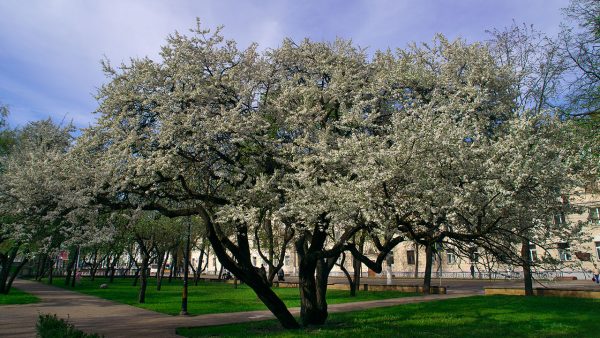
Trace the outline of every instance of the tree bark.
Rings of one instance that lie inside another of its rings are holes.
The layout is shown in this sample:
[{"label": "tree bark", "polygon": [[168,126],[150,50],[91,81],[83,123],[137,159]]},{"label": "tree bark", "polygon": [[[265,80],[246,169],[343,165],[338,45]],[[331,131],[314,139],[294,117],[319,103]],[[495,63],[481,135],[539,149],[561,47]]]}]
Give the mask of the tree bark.
[{"label": "tree bark", "polygon": [[533,296],[534,292],[533,291],[533,284],[531,270],[531,263],[529,253],[529,241],[523,239],[521,249],[521,256],[523,272],[524,282],[524,288],[526,296]]},{"label": "tree bark", "polygon": [[430,293],[431,285],[431,276],[433,261],[433,244],[429,243],[425,246],[426,252],[426,263],[424,275],[423,292],[424,294],[428,294]]},{"label": "tree bark", "polygon": [[169,252],[168,250],[165,254],[164,260],[163,258],[161,264],[156,264],[158,265],[157,278],[157,290],[160,290],[162,285],[162,281],[163,279],[164,273],[169,256]]},{"label": "tree bark", "polygon": [[6,283],[5,290],[6,292],[4,293],[8,293],[10,290],[12,286],[12,284],[14,280],[23,267],[28,261],[28,259],[24,258],[23,260],[17,267],[10,276],[8,282]]},{"label": "tree bark", "polygon": [[419,276],[418,277],[419,265],[419,246],[417,242],[415,242],[415,250],[414,248],[415,256],[415,266],[414,277],[416,280]]},{"label": "tree bark", "polygon": [[148,270],[150,257],[148,255],[144,254],[143,253],[140,275],[140,288],[139,292],[138,301],[140,303],[145,303],[146,292],[148,280]]},{"label": "tree bark", "polygon": [[1,254],[0,261],[2,268],[0,271],[0,293],[8,294],[10,288],[6,286],[10,276],[11,267],[14,261],[18,252],[19,246],[15,246],[9,250],[7,254]]},{"label": "tree bark", "polygon": [[77,250],[71,250],[69,257],[69,262],[67,266],[67,271],[65,281],[65,285],[68,286],[70,285],[71,278],[74,278],[73,271],[73,269],[76,263]]}]

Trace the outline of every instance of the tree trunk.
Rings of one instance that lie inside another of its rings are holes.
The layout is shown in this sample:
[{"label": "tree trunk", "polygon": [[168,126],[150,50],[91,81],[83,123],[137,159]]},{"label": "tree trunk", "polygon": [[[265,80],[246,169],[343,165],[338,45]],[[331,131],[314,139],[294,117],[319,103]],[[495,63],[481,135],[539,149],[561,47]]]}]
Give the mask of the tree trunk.
[{"label": "tree trunk", "polygon": [[67,266],[67,272],[65,280],[65,285],[68,286],[70,285],[71,278],[74,278],[73,271],[76,261],[77,252],[76,250],[72,250],[69,256],[70,260]]},{"label": "tree trunk", "polygon": [[222,280],[223,270],[224,268],[222,264],[221,265],[218,276],[219,281],[221,278]]},{"label": "tree trunk", "polygon": [[46,282],[50,285],[52,285],[53,281],[54,263],[55,262],[51,261],[51,264],[48,270],[48,282]]},{"label": "tree trunk", "polygon": [[115,271],[116,269],[116,264],[120,258],[121,254],[116,254],[118,255],[114,256],[111,262],[110,267],[110,275],[109,282],[112,283],[114,282]]},{"label": "tree trunk", "polygon": [[18,252],[19,246],[15,246],[11,248],[7,254],[3,254],[0,256],[1,260],[0,261],[2,269],[0,271],[0,293],[8,294],[10,287],[7,287],[10,275],[11,268]]},{"label": "tree trunk", "polygon": [[148,281],[148,273],[149,261],[150,257],[147,255],[143,255],[142,260],[142,262],[140,274],[140,287],[138,301],[140,303],[145,303],[146,290]]},{"label": "tree trunk", "polygon": [[4,293],[8,293],[10,290],[12,286],[12,284],[14,280],[23,267],[28,261],[28,259],[24,258],[23,260],[17,267],[10,276],[8,282],[6,283],[5,290],[6,292]]},{"label": "tree trunk", "polygon": [[[211,218],[203,208],[199,210],[206,224],[208,239],[212,246],[214,252],[223,266],[248,285],[279,321],[284,328],[289,329],[299,328],[298,324],[283,302],[264,281],[256,268],[252,266],[249,255],[249,246],[247,232],[240,231],[237,236],[238,240],[236,261],[229,256],[226,249],[217,233],[215,226],[212,222]],[[241,227],[240,230],[245,230]]]},{"label": "tree trunk", "polygon": [[37,260],[37,268],[35,280],[40,281],[42,279],[46,272],[47,261],[48,257],[45,253],[41,253]]},{"label": "tree trunk", "polygon": [[523,272],[524,282],[525,296],[533,296],[533,284],[531,270],[531,263],[529,253],[529,241],[525,239],[522,243],[521,252],[521,256]]},{"label": "tree trunk", "polygon": [[426,252],[426,263],[424,275],[423,292],[424,294],[428,294],[430,293],[431,283],[431,277],[433,261],[433,244],[429,243],[425,246]]},{"label": "tree trunk", "polygon": [[415,251],[414,249],[415,255],[415,265],[414,278],[417,279],[418,279],[419,263],[419,247],[418,243],[415,242]]},{"label": "tree trunk", "polygon": [[166,265],[169,257],[169,252],[168,250],[165,254],[165,256],[162,260],[162,262],[161,264],[157,264],[158,268],[157,275],[157,290],[160,290],[162,285],[162,282],[164,274],[164,270],[166,269]]},{"label": "tree trunk", "polygon": [[156,290],[160,292],[162,284],[161,272],[161,268],[165,259],[165,252],[161,252],[157,251],[156,255],[157,259],[157,263],[156,280]]},{"label": "tree trunk", "polygon": [[179,248],[174,248],[176,249],[173,249],[172,259],[171,270],[169,275],[168,282],[171,283],[173,277],[177,278],[176,274],[177,264],[178,257],[177,250]]},{"label": "tree trunk", "polygon": [[195,286],[197,286],[201,276],[201,272],[203,271],[202,266],[204,254],[205,254],[204,247],[202,247],[200,251],[200,255],[198,259],[197,270],[196,268],[197,273],[195,276],[194,282]]},{"label": "tree trunk", "polygon": [[[347,270],[344,265],[345,261],[345,253],[342,253],[342,259],[340,264],[338,264],[338,265],[346,277],[348,281],[350,289],[350,296],[352,297],[356,296],[356,285],[355,280],[357,279],[353,279],[353,278]],[[354,272],[354,278],[356,278],[356,269]],[[355,268],[354,261],[353,259],[353,268]]]},{"label": "tree trunk", "polygon": [[317,280],[315,275],[317,264],[317,260],[311,257],[304,257],[300,254],[299,275],[298,274],[301,303],[301,321],[304,326],[315,325],[320,325],[324,324],[328,316],[326,307],[322,308],[318,300]]}]

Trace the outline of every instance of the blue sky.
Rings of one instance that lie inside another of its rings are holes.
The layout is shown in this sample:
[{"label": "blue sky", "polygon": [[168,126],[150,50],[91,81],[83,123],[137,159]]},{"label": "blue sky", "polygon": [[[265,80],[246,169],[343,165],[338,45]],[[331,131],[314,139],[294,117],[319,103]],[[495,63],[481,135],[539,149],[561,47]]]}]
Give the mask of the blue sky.
[{"label": "blue sky", "polygon": [[196,16],[209,28],[224,24],[224,35],[244,46],[257,41],[262,48],[276,47],[285,36],[298,40],[308,37],[314,40],[332,40],[336,37],[350,38],[358,45],[369,48],[371,52],[377,49],[404,47],[410,42],[430,41],[436,33],[442,33],[452,39],[461,37],[470,42],[487,39],[485,29],[509,27],[512,22],[532,24],[539,30],[551,35],[558,33],[562,7],[568,4],[568,0],[477,0],[315,1],[251,0],[247,1],[137,0],[1,0],[0,7],[0,101],[10,107],[9,123],[13,126],[23,125],[30,121],[51,117],[58,122],[64,119],[74,122],[77,127],[84,127],[94,122],[96,103],[94,96],[97,88],[105,81],[99,62],[105,55],[114,65],[134,57],[149,56],[157,60],[159,50],[167,35],[175,31],[185,32],[195,25]]}]

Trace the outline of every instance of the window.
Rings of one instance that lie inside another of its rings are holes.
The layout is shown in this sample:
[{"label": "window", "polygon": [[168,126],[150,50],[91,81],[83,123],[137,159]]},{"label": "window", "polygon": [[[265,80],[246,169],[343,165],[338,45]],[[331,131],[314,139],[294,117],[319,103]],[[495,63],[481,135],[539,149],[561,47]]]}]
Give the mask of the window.
[{"label": "window", "polygon": [[595,242],[596,250],[597,254],[597,258],[600,259],[600,242]]},{"label": "window", "polygon": [[558,243],[558,247],[559,257],[561,261],[570,261],[572,260],[570,247],[569,243]]},{"label": "window", "polygon": [[563,212],[559,212],[561,213],[556,213],[553,220],[555,225],[560,225],[565,223],[565,217]]},{"label": "window", "polygon": [[410,265],[415,265],[416,260],[415,259],[415,251],[413,250],[408,250],[406,251],[407,257],[407,264]]},{"label": "window", "polygon": [[448,264],[455,264],[456,262],[456,256],[453,250],[447,250],[446,255],[447,256],[447,260]]},{"label": "window", "polygon": [[472,263],[477,263],[479,259],[479,253],[477,249],[478,248],[471,248],[470,251],[469,256],[471,264]]},{"label": "window", "polygon": [[288,255],[287,254],[284,258],[284,264],[285,266],[289,266],[290,264],[290,256]]},{"label": "window", "polygon": [[531,262],[533,262],[537,261],[537,248],[535,244],[531,244],[530,242],[529,247],[529,257]]},{"label": "window", "polygon": [[592,207],[590,208],[589,209],[589,222],[593,224],[599,224],[600,226],[600,207]]}]

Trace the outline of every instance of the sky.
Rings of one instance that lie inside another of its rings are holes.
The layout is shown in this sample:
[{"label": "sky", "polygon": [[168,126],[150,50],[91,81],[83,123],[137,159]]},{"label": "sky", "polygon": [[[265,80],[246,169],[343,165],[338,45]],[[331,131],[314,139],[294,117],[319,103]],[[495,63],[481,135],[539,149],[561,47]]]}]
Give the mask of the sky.
[{"label": "sky", "polygon": [[55,122],[72,122],[79,128],[95,123],[97,102],[94,96],[100,86],[106,81],[99,62],[105,57],[115,65],[133,58],[146,56],[159,61],[159,51],[167,36],[176,31],[186,34],[196,23],[197,17],[207,29],[224,25],[223,33],[226,38],[236,40],[241,48],[256,41],[262,49],[277,47],[285,37],[300,40],[306,37],[319,41],[330,41],[338,37],[350,39],[357,45],[368,48],[371,53],[378,49],[403,48],[410,42],[428,42],[439,32],[451,39],[462,38],[470,42],[489,39],[486,30],[511,26],[512,22],[529,24],[551,36],[557,34],[562,17],[560,9],[569,5],[567,0],[373,0],[320,0],[289,1],[281,0],[214,1],[174,0],[0,0],[0,103],[10,106],[9,124],[13,127],[24,126],[27,122],[51,117]]}]

